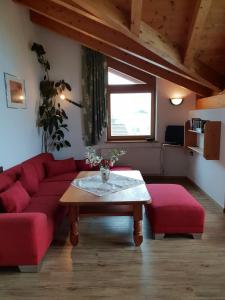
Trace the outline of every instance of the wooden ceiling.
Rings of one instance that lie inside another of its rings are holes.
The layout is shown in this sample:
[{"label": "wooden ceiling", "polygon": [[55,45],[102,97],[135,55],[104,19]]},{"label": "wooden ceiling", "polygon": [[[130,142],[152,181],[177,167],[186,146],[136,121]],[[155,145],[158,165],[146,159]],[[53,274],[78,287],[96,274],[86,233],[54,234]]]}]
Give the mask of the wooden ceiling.
[{"label": "wooden ceiling", "polygon": [[84,45],[103,53],[112,59],[119,61],[127,71],[127,65],[143,73],[144,77],[153,75],[164,78],[187,88],[203,96],[209,96],[220,92],[225,86],[225,0],[37,0],[13,0],[26,6],[31,10],[31,20],[35,23],[74,39]]}]

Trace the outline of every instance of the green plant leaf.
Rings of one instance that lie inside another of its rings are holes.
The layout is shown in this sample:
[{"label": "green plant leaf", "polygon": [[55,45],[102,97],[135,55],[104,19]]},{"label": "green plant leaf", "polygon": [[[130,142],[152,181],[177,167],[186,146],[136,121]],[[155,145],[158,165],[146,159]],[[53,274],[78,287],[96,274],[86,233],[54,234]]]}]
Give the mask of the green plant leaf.
[{"label": "green plant leaf", "polygon": [[70,92],[72,90],[70,85],[69,84],[65,82],[66,89],[67,88]]},{"label": "green plant leaf", "polygon": [[67,140],[65,140],[64,143],[67,147],[71,147],[71,145],[69,141]]},{"label": "green plant leaf", "polygon": [[62,130],[58,129],[57,132],[57,134],[61,136],[63,138],[64,138],[64,134]]},{"label": "green plant leaf", "polygon": [[61,110],[62,116],[66,119],[68,119],[67,115],[63,109]]}]

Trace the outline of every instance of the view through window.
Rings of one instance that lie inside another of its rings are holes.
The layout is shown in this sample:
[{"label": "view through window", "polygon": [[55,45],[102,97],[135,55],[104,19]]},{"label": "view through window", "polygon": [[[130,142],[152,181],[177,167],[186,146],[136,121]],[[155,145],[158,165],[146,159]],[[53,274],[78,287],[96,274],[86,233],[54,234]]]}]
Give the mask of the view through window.
[{"label": "view through window", "polygon": [[108,75],[109,89],[109,111],[110,115],[109,118],[108,139],[114,140],[121,139],[144,139],[150,137],[152,137],[154,128],[152,128],[152,121],[153,111],[152,102],[153,100],[151,91],[147,84],[140,81],[119,73],[115,73],[109,70]]},{"label": "view through window", "polygon": [[111,123],[111,136],[147,136],[151,135],[150,121],[151,117],[151,93],[111,93],[110,97],[110,101]]}]

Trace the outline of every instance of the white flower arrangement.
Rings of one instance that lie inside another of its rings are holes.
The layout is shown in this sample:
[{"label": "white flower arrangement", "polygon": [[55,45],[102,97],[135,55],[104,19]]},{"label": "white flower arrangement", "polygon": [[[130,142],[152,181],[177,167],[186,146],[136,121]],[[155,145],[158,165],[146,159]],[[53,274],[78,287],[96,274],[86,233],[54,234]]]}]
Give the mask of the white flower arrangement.
[{"label": "white flower arrangement", "polygon": [[109,158],[106,159],[101,156],[97,155],[96,150],[92,147],[87,147],[86,150],[87,150],[85,155],[86,159],[86,164],[90,164],[91,166],[108,167],[106,168],[112,167],[115,163],[115,162],[119,160],[119,157],[126,154],[126,151],[124,150],[116,149],[112,149],[109,154]]}]

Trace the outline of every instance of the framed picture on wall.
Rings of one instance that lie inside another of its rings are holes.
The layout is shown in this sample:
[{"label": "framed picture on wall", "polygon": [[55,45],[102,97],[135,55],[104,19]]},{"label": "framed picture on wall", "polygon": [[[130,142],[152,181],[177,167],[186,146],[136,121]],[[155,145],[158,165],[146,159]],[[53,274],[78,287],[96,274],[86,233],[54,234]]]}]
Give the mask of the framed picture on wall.
[{"label": "framed picture on wall", "polygon": [[20,79],[15,76],[5,73],[4,72],[5,81],[6,93],[7,107],[12,108],[19,108],[24,109],[26,108],[26,104],[25,85],[25,81]]}]

